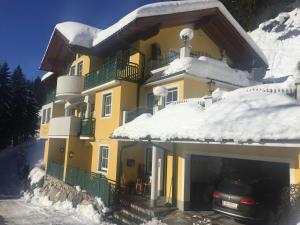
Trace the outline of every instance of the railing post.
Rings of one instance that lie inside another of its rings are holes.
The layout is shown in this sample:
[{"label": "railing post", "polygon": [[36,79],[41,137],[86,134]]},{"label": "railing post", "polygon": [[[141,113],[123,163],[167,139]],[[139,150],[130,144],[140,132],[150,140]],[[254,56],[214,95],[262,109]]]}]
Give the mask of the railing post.
[{"label": "railing post", "polygon": [[128,117],[128,111],[123,111],[123,122],[122,120],[123,124],[122,122],[123,126],[126,122]]}]

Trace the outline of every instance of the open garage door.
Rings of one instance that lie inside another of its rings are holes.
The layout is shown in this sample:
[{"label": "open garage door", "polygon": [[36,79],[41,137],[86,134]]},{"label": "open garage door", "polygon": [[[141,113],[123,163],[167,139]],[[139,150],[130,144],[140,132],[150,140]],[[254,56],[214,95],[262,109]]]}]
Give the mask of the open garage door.
[{"label": "open garage door", "polygon": [[[267,180],[266,184],[272,188],[281,189],[290,185],[289,164],[285,163],[271,162],[251,160],[227,158],[206,156],[191,155],[191,176],[190,178],[191,182],[190,186],[191,188],[190,192],[191,208],[197,210],[211,210],[212,194],[218,183],[224,179],[229,179],[239,177],[250,182],[261,179]],[[279,203],[280,196],[278,195],[273,197]]]}]

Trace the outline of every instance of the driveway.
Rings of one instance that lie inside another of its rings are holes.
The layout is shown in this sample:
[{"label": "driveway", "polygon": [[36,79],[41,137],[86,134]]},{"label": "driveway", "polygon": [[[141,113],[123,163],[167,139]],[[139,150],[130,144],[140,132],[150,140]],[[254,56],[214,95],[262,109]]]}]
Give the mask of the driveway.
[{"label": "driveway", "polygon": [[[182,225],[192,225],[196,224],[207,225],[246,225],[243,223],[238,222],[233,219],[217,213],[212,211],[182,211],[176,210],[170,214],[165,217],[162,221],[163,222],[171,225],[175,224]],[[207,220],[208,218],[211,222],[210,224]]]}]

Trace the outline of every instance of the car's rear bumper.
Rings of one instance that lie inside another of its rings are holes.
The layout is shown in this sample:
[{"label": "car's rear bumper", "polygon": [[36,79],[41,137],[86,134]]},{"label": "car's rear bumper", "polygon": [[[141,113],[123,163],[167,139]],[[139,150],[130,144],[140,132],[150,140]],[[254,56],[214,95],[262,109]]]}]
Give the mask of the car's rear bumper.
[{"label": "car's rear bumper", "polygon": [[257,217],[253,215],[247,215],[241,212],[221,207],[214,205],[212,209],[217,212],[228,215],[228,216],[233,217],[237,219],[251,221],[259,221],[263,220],[263,218]]}]

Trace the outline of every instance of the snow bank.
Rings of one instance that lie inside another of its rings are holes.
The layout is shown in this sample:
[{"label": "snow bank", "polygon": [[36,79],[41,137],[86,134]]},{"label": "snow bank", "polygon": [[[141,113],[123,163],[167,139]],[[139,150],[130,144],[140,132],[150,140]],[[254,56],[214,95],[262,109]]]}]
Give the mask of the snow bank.
[{"label": "snow bank", "polygon": [[167,224],[162,222],[159,220],[155,218],[152,219],[152,220],[146,223],[141,224],[144,225],[167,225]]},{"label": "snow bank", "polygon": [[24,149],[26,153],[26,162],[29,166],[29,169],[33,169],[32,168],[41,166],[43,162],[44,148],[45,144],[45,140],[43,139],[34,139],[30,144],[25,147],[24,148]]},{"label": "snow bank", "polygon": [[281,13],[275,18],[263,23],[255,30],[249,33],[250,35],[262,50],[266,56],[269,63],[269,71],[267,71],[266,77],[277,77],[287,75],[297,75],[297,64],[300,60],[300,8],[296,8],[290,12]]},{"label": "snow bank", "polygon": [[216,0],[191,0],[187,1],[173,1],[154,3],[142,6],[143,7],[138,8],[127,15],[111,26],[106,29],[102,30],[87,25],[74,22],[67,22],[59,24],[54,28],[58,30],[68,39],[70,44],[77,45],[89,48],[95,46],[99,44],[138,18],[178,13],[198,10],[214,8],[218,8],[235,28],[248,43],[260,56],[267,63],[264,55],[254,42],[223,5],[222,3]]},{"label": "snow bank", "polygon": [[32,195],[29,192],[25,192],[23,198],[26,202],[45,207],[47,207],[52,210],[66,211],[66,212],[75,214],[77,218],[81,218],[83,217],[94,223],[100,223],[104,225],[105,224],[109,225],[111,223],[107,223],[103,222],[102,215],[96,210],[94,208],[92,204],[80,204],[75,208],[72,207],[72,202],[71,202],[67,200],[66,201],[53,203],[53,202],[49,200],[48,196],[44,196],[41,192],[41,188],[35,188]]},{"label": "snow bank", "polygon": [[279,94],[260,92],[249,92],[239,89],[236,91],[226,93],[226,97],[215,103],[205,110],[196,102],[187,102],[180,104],[172,104],[152,116],[148,114],[142,115],[136,119],[116,129],[113,134],[114,138],[144,139],[148,138],[165,140],[184,139],[202,141],[213,140],[218,142],[232,140],[236,142],[259,142],[265,140],[300,140],[300,134],[299,128],[300,124],[300,104],[295,100],[289,97]]},{"label": "snow bank", "polygon": [[186,57],[174,60],[164,72],[163,75],[165,76],[179,72],[184,71],[192,75],[206,79],[212,79],[218,81],[227,83],[243,87],[246,86],[250,86],[258,83],[248,79],[250,75],[247,71],[243,71],[231,68],[225,63],[221,61],[210,58],[208,57],[202,56],[198,59],[190,57]]},{"label": "snow bank", "polygon": [[45,175],[45,171],[38,167],[33,168],[30,172],[28,177],[30,180],[30,185],[33,186],[31,185],[36,184],[38,183],[43,179]]}]

